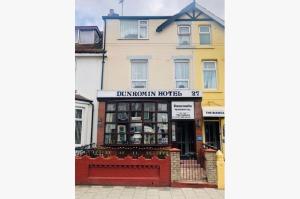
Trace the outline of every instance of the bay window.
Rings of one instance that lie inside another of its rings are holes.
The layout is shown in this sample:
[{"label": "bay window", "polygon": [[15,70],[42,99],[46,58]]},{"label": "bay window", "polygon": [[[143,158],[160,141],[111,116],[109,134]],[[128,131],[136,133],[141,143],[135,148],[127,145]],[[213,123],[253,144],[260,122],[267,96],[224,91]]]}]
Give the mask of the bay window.
[{"label": "bay window", "polygon": [[216,76],[217,78],[216,71],[216,62],[214,61],[204,61],[203,63],[203,67],[204,85],[204,89],[217,89],[217,81]]},{"label": "bay window", "polygon": [[142,59],[134,59],[132,60],[131,61],[131,72],[132,88],[145,88],[147,87],[148,69],[148,60]]},{"label": "bay window", "polygon": [[175,74],[176,88],[183,89],[187,89],[189,86],[189,60],[183,59],[181,60],[175,60]]},{"label": "bay window", "polygon": [[208,25],[202,25],[204,26],[200,26],[200,44],[203,45],[210,45],[211,43],[211,33],[210,26]]},{"label": "bay window", "polygon": [[[106,113],[105,140],[105,145],[165,145],[169,144],[169,132],[168,128],[169,124],[168,103],[164,102],[109,102],[106,106]],[[117,115],[116,119],[113,115]]]},{"label": "bay window", "polygon": [[148,37],[148,21],[146,20],[121,20],[120,23],[121,23],[120,28],[121,39],[147,39]]},{"label": "bay window", "polygon": [[190,26],[185,25],[182,25],[178,26],[178,35],[179,45],[182,46],[189,46],[190,44],[191,28]]}]

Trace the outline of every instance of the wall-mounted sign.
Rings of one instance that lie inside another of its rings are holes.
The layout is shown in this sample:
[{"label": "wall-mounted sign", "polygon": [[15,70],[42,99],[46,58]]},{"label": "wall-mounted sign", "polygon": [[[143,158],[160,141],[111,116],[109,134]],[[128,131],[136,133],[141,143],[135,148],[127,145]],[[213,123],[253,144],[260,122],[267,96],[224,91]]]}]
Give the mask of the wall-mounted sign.
[{"label": "wall-mounted sign", "polygon": [[225,114],[224,107],[202,107],[203,112],[203,116],[206,117],[225,117]]},{"label": "wall-mounted sign", "polygon": [[172,119],[194,119],[194,102],[180,102],[174,101],[170,104],[172,104]]},{"label": "wall-mounted sign", "polygon": [[172,97],[181,98],[186,97],[197,98],[202,97],[202,92],[198,90],[157,90],[151,91],[153,90],[122,90],[118,91],[98,91],[98,98],[145,98],[156,97],[161,98]]},{"label": "wall-mounted sign", "polygon": [[199,141],[203,141],[203,137],[198,135],[197,134],[196,140]]}]

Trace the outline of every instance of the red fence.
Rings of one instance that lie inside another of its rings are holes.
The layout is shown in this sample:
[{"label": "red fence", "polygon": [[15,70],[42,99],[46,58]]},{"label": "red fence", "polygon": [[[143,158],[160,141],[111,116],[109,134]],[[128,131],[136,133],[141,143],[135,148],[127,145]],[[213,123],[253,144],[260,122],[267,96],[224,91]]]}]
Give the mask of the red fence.
[{"label": "red fence", "polygon": [[170,165],[171,163],[169,155],[164,159],[158,159],[155,155],[150,159],[146,159],[142,156],[137,159],[133,159],[132,157],[128,156],[123,159],[119,158],[115,156],[111,156],[108,158],[100,157],[92,158],[88,156],[76,156],[75,161],[75,180],[76,184],[95,185],[115,185],[138,186],[170,186]]}]

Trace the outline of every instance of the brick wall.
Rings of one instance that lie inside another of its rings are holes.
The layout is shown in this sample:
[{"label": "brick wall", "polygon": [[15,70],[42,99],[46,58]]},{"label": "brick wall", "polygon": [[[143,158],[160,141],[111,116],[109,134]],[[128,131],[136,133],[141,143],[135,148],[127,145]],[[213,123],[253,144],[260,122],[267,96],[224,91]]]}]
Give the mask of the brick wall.
[{"label": "brick wall", "polygon": [[206,172],[208,183],[217,184],[217,175],[216,158],[216,151],[211,149],[207,149],[206,151],[205,149],[205,162]]}]

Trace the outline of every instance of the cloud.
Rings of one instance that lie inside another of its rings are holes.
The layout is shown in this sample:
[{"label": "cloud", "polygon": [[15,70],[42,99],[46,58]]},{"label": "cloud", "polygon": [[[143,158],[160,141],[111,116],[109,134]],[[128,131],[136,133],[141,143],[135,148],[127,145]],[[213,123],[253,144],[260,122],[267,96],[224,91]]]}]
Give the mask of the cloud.
[{"label": "cloud", "polygon": [[[112,7],[117,13],[121,13],[121,6],[118,2],[120,0],[75,0],[75,21],[76,25],[97,25],[101,31],[103,24],[102,16],[106,15]],[[124,15],[134,15],[132,16],[141,15],[150,15],[148,16],[157,15],[173,15],[180,11],[185,6],[192,2],[192,0],[124,0]],[[224,0],[199,0],[198,2],[203,6],[218,16],[224,19]]]}]

